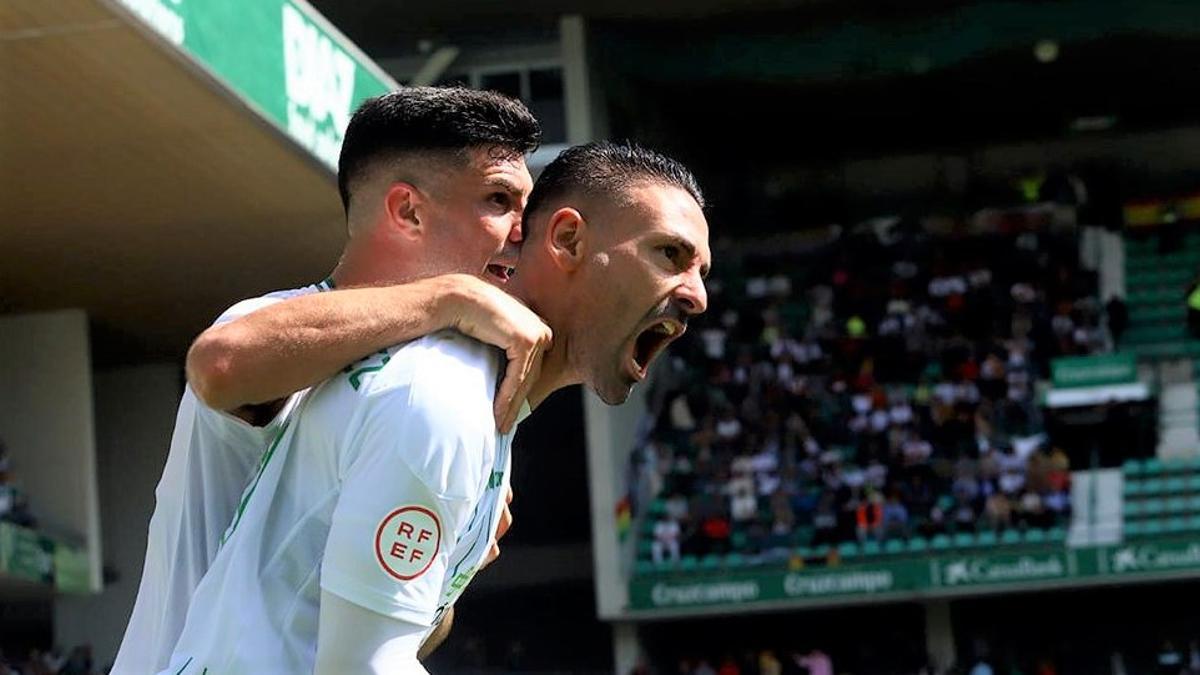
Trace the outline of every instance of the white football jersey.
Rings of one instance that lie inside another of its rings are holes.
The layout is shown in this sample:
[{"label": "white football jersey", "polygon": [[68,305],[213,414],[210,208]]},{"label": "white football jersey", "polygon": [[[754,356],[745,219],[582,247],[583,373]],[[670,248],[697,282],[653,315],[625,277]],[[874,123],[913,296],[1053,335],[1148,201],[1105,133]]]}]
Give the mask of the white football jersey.
[{"label": "white football jersey", "polygon": [[[112,671],[113,675],[146,675],[166,667],[184,623],[193,592],[217,554],[222,537],[270,439],[276,436],[298,398],[294,395],[275,418],[264,427],[256,427],[228,413],[212,409],[200,402],[188,385],[180,403],[166,464],[155,493],[156,505],[149,524],[146,555],[136,601]],[[328,279],[320,284],[275,293],[238,303],[217,318],[216,324],[225,323],[282,300],[332,288]]]},{"label": "white football jersey", "polygon": [[291,674],[312,672],[315,662],[321,589],[375,612],[429,628],[459,596],[485,558],[502,511],[509,479],[511,434],[499,435],[493,417],[493,400],[503,361],[503,353],[459,334],[443,331],[368,357],[308,393],[270,445],[230,527],[223,547],[196,593],[170,666],[160,671],[172,675],[219,673]]}]

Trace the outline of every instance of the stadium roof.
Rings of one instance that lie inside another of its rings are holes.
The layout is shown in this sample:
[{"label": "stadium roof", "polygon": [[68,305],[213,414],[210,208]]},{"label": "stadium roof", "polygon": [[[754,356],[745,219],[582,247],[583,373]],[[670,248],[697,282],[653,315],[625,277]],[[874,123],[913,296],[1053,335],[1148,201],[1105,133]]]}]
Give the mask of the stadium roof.
[{"label": "stadium roof", "polygon": [[[189,16],[187,4],[156,0],[58,0],[0,4],[0,153],[0,311],[26,311],[66,307],[86,308],[105,345],[120,345],[118,357],[180,356],[190,337],[229,302],[250,293],[312,282],[332,268],[345,230],[326,141],[348,114],[349,98],[337,106],[316,100],[300,101],[284,87],[286,76],[311,85],[314,75],[289,61],[287,30],[339,55],[355,82],[382,90],[391,81],[302,2],[284,5],[283,0],[205,2],[212,15]],[[240,29],[273,32],[270,36],[232,32],[226,22],[236,16]],[[229,7],[224,17],[212,8]]]}]

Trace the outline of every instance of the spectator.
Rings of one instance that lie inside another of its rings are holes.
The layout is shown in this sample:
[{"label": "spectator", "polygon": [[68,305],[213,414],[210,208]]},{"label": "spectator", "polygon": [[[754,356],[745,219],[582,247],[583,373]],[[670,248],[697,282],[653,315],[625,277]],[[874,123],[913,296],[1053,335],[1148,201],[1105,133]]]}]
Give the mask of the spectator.
[{"label": "spectator", "polygon": [[992,530],[1001,530],[1009,528],[1012,523],[1012,504],[1008,497],[1005,493],[997,491],[991,494],[987,499],[985,506],[985,514],[987,525]]},{"label": "spectator", "polygon": [[1183,654],[1173,644],[1170,640],[1165,640],[1159,650],[1157,657],[1157,668],[1156,672],[1160,675],[1180,675],[1184,670],[1184,661]]},{"label": "spectator", "polygon": [[667,560],[673,563],[680,562],[680,541],[681,529],[678,521],[671,517],[667,517],[657,522],[654,527],[654,540],[652,544],[652,555],[655,563],[660,564]]},{"label": "spectator", "polygon": [[782,664],[776,656],[774,652],[770,650],[764,650],[759,654],[758,661],[758,675],[782,675]]},{"label": "spectator", "polygon": [[983,659],[978,659],[975,664],[971,669],[969,675],[993,675],[994,672],[991,666]]},{"label": "spectator", "polygon": [[819,649],[814,649],[806,655],[795,654],[793,658],[796,664],[807,669],[809,675],[833,675],[834,671],[832,662],[829,656]]},{"label": "spectator", "polygon": [[1193,338],[1200,338],[1200,279],[1192,283],[1188,288],[1185,299],[1187,308],[1187,323],[1189,331]]},{"label": "spectator", "polygon": [[893,489],[886,502],[883,509],[883,536],[888,537],[908,537],[909,516],[907,508],[901,500],[899,489]]},{"label": "spectator", "polygon": [[855,510],[856,533],[860,542],[870,539],[882,540],[884,531],[884,514],[883,501],[879,493],[871,490],[866,499],[861,499]]}]

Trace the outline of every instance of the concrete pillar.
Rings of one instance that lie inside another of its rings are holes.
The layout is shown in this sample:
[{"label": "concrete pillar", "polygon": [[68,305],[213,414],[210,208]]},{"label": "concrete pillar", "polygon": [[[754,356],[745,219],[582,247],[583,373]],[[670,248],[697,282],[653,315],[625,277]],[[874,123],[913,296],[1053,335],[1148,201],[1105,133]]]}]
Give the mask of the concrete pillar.
[{"label": "concrete pillar", "polygon": [[943,673],[956,662],[955,638],[951,618],[950,604],[948,600],[936,600],[925,603],[925,627],[926,649],[936,673]]},{"label": "concrete pillar", "polygon": [[637,665],[642,655],[641,647],[638,638],[637,625],[632,622],[614,622],[613,627],[613,659],[615,675],[629,675]]},{"label": "concrete pillar", "polygon": [[562,54],[567,141],[572,145],[584,143],[594,140],[592,117],[591,93],[587,54],[585,24],[584,19],[576,14],[560,18],[560,38]]}]

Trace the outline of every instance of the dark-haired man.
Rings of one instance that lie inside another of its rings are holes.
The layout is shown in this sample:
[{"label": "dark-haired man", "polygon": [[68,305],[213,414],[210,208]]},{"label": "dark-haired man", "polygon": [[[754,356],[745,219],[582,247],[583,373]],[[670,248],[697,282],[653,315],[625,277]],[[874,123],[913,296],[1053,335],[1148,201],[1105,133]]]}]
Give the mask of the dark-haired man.
[{"label": "dark-haired man", "polygon": [[[524,105],[498,95],[461,89],[411,88],[372,99],[359,110],[345,133],[338,178],[351,238],[337,271],[323,283],[239,303],[229,310],[194,344],[188,363],[190,385],[181,402],[166,466],[156,492],[156,507],[149,526],[146,559],[137,599],[113,672],[119,675],[153,673],[166,666],[182,629],[192,595],[217,554],[223,534],[241,512],[243,494],[259,466],[270,458],[270,443],[283,432],[300,391],[331,376],[351,362],[387,346],[444,328],[454,328],[506,349],[512,360],[504,394],[521,401],[550,338],[549,329],[531,312],[480,277],[502,284],[515,257],[512,245],[520,239],[520,216],[532,183],[523,156],[536,147],[541,130]],[[427,244],[415,260],[415,249],[400,244],[418,234]],[[509,411],[497,404],[500,418]]]},{"label": "dark-haired man", "polygon": [[[176,651],[165,674],[196,675],[205,672],[315,673],[423,673],[417,659],[419,645],[463,591],[486,556],[487,543],[501,513],[509,476],[512,433],[498,434],[491,418],[502,359],[493,349],[455,332],[445,331],[390,348],[313,389],[304,397],[265,460],[218,556],[196,592]],[[662,349],[684,331],[688,318],[706,310],[704,279],[711,261],[702,197],[689,171],[671,159],[636,147],[600,143],[569,149],[547,167],[530,198],[520,259],[501,256],[502,263],[519,269],[506,288],[545,319],[556,337],[527,400],[534,407],[559,388],[584,382],[610,404],[622,403]],[[386,270],[388,283],[409,277],[431,242],[400,199],[372,228],[355,233],[377,243],[344,257],[337,271],[349,277]],[[486,248],[473,251],[475,266],[497,261]],[[380,229],[399,228],[402,236],[376,238]],[[388,247],[408,248],[417,255],[399,256]]]}]

